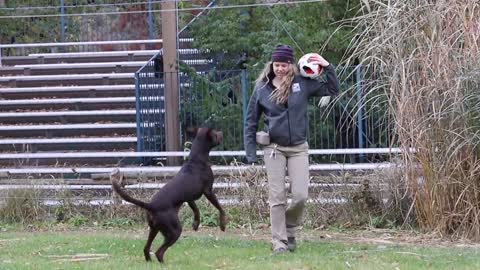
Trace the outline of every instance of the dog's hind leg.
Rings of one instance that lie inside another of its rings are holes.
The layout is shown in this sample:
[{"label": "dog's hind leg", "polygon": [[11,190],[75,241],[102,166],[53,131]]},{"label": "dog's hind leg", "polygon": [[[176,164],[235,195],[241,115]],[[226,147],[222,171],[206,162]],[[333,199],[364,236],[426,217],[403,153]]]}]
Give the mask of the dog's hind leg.
[{"label": "dog's hind leg", "polygon": [[146,260],[147,261],[151,261],[150,252],[151,245],[153,241],[158,233],[158,230],[151,227],[149,233],[147,241],[144,247],[144,256]]},{"label": "dog's hind leg", "polygon": [[192,229],[196,231],[198,229],[200,222],[200,213],[198,208],[195,202],[193,201],[189,202],[188,203],[193,212],[193,220]]},{"label": "dog's hind leg", "polygon": [[204,194],[209,201],[219,210],[219,213],[220,227],[222,231],[225,231],[226,225],[227,222],[225,213],[218,200],[212,189],[209,189],[204,191]]},{"label": "dog's hind leg", "polygon": [[167,222],[161,225],[161,231],[164,237],[164,242],[160,247],[155,253],[156,256],[159,262],[162,263],[164,262],[164,255],[167,249],[171,246],[177,241],[181,234],[182,230],[181,224],[175,211],[171,211],[162,219]]}]

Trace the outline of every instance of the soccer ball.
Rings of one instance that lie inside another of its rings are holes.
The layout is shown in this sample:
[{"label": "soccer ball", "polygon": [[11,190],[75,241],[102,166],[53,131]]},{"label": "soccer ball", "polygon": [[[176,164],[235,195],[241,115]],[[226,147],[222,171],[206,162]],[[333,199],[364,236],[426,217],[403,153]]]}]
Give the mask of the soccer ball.
[{"label": "soccer ball", "polygon": [[315,78],[319,76],[321,74],[322,70],[322,66],[317,64],[310,63],[309,60],[312,55],[312,53],[308,53],[301,57],[298,62],[298,66],[300,71],[300,74],[304,77],[311,78]]}]

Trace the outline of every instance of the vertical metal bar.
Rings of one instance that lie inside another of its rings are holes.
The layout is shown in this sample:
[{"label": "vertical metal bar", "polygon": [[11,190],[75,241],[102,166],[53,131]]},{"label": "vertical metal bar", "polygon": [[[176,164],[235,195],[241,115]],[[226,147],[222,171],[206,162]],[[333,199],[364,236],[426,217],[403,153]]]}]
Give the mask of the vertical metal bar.
[{"label": "vertical metal bar", "polygon": [[154,65],[153,61],[150,61],[148,67],[146,75],[149,86],[149,91],[147,92],[149,101],[151,114],[150,113],[151,121],[153,124],[150,130],[152,139],[150,148],[148,149],[151,151],[158,151],[162,148],[162,144],[158,142],[161,141],[159,134],[161,134],[161,131],[159,127],[161,124],[161,120],[162,116],[160,104],[156,103],[155,85],[156,81],[154,76],[151,75],[154,71]]},{"label": "vertical metal bar", "polygon": [[159,151],[163,146],[161,135],[161,130],[160,126],[162,122],[162,111],[161,102],[157,101],[157,97],[159,98],[156,85],[158,81],[154,74],[155,70],[154,66],[154,62],[155,61],[151,60],[149,66],[148,75],[148,80],[150,87],[148,93],[152,109],[152,115],[154,126],[151,131],[153,135],[152,134],[153,141],[152,139],[152,144],[151,151]]},{"label": "vertical metal bar", "polygon": [[135,90],[136,104],[136,115],[137,145],[137,152],[142,152],[144,149],[143,133],[141,119],[141,114],[142,114],[140,101],[140,85],[139,72],[135,72],[135,86],[136,92]]},{"label": "vertical metal bar", "polygon": [[[248,99],[247,88],[247,73],[246,69],[242,69],[241,72],[241,80],[242,98],[242,106],[243,120],[243,124],[244,126],[246,122],[247,110]],[[242,132],[243,134],[243,130],[242,128]]]},{"label": "vertical metal bar", "polygon": [[[357,97],[357,105],[358,111],[357,116],[358,136],[358,140],[359,148],[364,148],[363,127],[363,106],[362,89],[361,68],[361,64],[360,64],[356,67]],[[359,154],[361,161],[363,158],[363,154]]]},{"label": "vertical metal bar", "polygon": [[[198,87],[196,87],[197,91],[200,90],[199,93],[199,98],[200,99],[196,100],[197,112],[195,116],[195,122],[200,122],[201,118],[200,118],[202,114],[201,113],[202,105],[204,104],[205,98],[205,84],[201,81],[197,79],[196,78]],[[207,119],[202,119],[205,120]],[[193,116],[192,117],[193,119]]]},{"label": "vertical metal bar", "polygon": [[[242,135],[237,133],[241,132],[243,123],[243,118],[241,122],[240,123],[238,117],[235,117],[234,124],[235,129],[234,132],[235,144],[239,144],[241,145],[243,141],[242,139]],[[240,84],[240,87],[242,85],[241,72],[239,73],[240,77],[237,78],[235,83],[236,85]],[[233,102],[234,100],[234,104],[238,104],[236,103],[240,101],[239,100],[235,93],[233,93],[233,96],[235,100],[232,99]],[[223,145],[222,148],[225,149],[225,145]],[[238,149],[237,147],[236,150],[239,150],[244,148],[242,148]],[[243,102],[242,104],[242,109],[243,107]],[[246,77],[245,80],[246,82]]]},{"label": "vertical metal bar", "polygon": [[[60,0],[60,11],[61,15],[60,18],[61,42],[65,42],[65,13],[64,4],[64,0]],[[62,49],[63,51],[63,48]]]},{"label": "vertical metal bar", "polygon": [[152,84],[149,75],[151,71],[151,62],[149,61],[142,72],[142,84],[145,84],[145,89],[141,93],[141,98],[145,100],[146,105],[144,109],[145,116],[143,122],[147,124],[147,126],[145,129],[146,136],[146,140],[145,151],[152,151],[155,146],[155,131],[153,127],[156,125],[156,121],[154,108],[152,105],[151,95],[152,89]]},{"label": "vertical metal bar", "polygon": [[[327,130],[326,137],[325,137],[327,141],[327,148],[337,148],[337,139],[339,128],[341,124],[340,123],[340,118],[338,114],[342,115],[343,107],[340,99],[337,102],[339,110],[332,110],[332,115],[331,113],[332,121],[334,124],[332,128],[333,138],[330,139],[330,138],[329,134],[330,130]],[[340,98],[344,99],[341,97],[340,97]]]}]

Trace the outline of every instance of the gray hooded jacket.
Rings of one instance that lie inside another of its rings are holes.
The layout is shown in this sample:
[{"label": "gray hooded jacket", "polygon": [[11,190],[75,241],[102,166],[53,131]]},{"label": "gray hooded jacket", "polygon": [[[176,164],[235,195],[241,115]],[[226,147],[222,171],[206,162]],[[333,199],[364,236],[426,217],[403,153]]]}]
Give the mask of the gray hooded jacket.
[{"label": "gray hooded jacket", "polygon": [[301,144],[306,141],[308,126],[308,117],[307,112],[308,98],[312,96],[330,96],[337,95],[339,91],[339,82],[333,67],[330,65],[323,68],[326,76],[326,81],[311,79],[296,75],[292,83],[291,90],[287,104],[278,104],[269,97],[273,89],[269,84],[262,82],[256,85],[248,105],[246,121],[244,129],[244,143],[246,154],[247,162],[251,163],[256,162],[256,134],[259,120],[263,112],[265,116],[265,131],[269,134],[271,143],[275,143],[282,146],[293,146]]}]

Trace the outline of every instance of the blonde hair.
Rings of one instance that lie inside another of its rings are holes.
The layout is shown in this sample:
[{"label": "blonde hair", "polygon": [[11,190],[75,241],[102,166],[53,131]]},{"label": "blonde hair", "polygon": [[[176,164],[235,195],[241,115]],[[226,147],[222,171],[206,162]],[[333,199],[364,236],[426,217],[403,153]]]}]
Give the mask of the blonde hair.
[{"label": "blonde hair", "polygon": [[[295,75],[299,73],[295,65],[296,64],[290,64],[290,68],[287,74],[285,79],[278,88],[275,88],[270,95],[270,99],[278,104],[285,104],[287,101],[290,93],[290,89]],[[256,80],[256,84],[261,83],[268,84],[273,77],[275,76],[273,72],[273,63],[274,62],[270,61],[266,63],[264,68]]]}]

